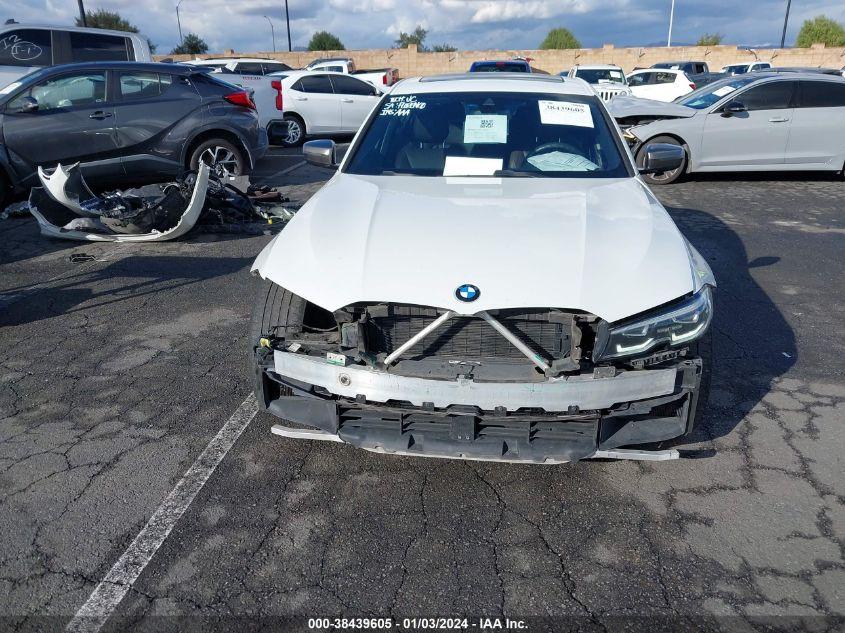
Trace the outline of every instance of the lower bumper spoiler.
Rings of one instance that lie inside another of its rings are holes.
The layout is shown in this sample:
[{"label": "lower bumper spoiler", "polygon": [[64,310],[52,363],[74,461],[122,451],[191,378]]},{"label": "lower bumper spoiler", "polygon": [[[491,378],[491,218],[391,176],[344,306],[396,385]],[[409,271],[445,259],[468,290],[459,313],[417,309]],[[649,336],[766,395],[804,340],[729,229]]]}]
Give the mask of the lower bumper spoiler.
[{"label": "lower bumper spoiler", "polygon": [[[627,447],[673,439],[690,432],[695,415],[702,367],[701,359],[686,359],[666,369],[637,371],[628,374],[661,378],[655,383],[642,385],[640,392],[629,393],[630,384],[614,378],[594,379],[591,383],[607,383],[594,393],[581,389],[586,380],[536,383],[531,393],[509,392],[504,383],[469,383],[462,386],[470,391],[449,391],[446,405],[432,404],[432,391],[445,381],[417,379],[349,367],[337,367],[322,363],[332,373],[339,372],[335,383],[327,387],[317,374],[291,370],[291,365],[279,363],[277,357],[256,355],[256,388],[260,404],[276,416],[293,424],[277,424],[272,432],[285,437],[343,442],[378,453],[476,460],[552,464],[597,458],[672,460],[676,453],[622,449]],[[391,387],[389,382],[384,391],[369,389],[353,371],[400,380]],[[412,390],[396,392],[399,398],[392,398],[392,389],[406,386],[405,379],[430,384],[421,405]],[[495,398],[490,407],[472,406],[453,400],[460,394],[474,398]],[[543,394],[535,389],[543,384],[556,391]],[[530,400],[556,404],[545,410]],[[335,393],[348,385],[350,393]],[[506,400],[515,393],[518,400]],[[473,385],[483,391],[471,391]]]}]

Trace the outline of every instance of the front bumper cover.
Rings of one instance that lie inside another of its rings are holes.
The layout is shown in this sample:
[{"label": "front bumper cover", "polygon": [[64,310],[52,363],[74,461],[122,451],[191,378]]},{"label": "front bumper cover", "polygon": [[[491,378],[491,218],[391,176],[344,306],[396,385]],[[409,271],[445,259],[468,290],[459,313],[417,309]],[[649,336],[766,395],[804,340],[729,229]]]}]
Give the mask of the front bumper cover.
[{"label": "front bumper cover", "polygon": [[256,391],[260,405],[279,418],[307,428],[318,429],[346,443],[372,451],[410,455],[534,463],[564,463],[595,456],[602,451],[633,445],[663,441],[684,435],[692,430],[702,370],[701,359],[685,359],[667,368],[622,372],[612,377],[580,376],[547,380],[537,383],[492,383],[420,379],[354,366],[342,367],[329,364],[321,358],[279,351],[256,351]]}]

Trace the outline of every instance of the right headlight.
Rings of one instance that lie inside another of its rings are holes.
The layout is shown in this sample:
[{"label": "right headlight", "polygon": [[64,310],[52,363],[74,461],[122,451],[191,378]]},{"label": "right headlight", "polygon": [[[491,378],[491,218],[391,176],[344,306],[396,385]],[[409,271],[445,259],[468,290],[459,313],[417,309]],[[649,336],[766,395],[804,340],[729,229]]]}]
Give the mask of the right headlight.
[{"label": "right headlight", "polygon": [[655,348],[679,346],[691,342],[704,334],[711,321],[713,312],[712,291],[710,286],[704,285],[697,294],[678,305],[673,306],[665,311],[648,316],[631,323],[615,327],[608,327],[600,330],[595,348],[594,361],[639,356]]}]

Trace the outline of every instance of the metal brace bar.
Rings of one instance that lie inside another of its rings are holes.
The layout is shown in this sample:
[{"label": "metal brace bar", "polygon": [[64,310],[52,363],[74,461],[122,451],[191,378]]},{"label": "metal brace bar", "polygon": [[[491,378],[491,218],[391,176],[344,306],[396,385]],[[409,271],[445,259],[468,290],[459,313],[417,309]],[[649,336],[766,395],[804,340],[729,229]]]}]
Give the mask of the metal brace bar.
[{"label": "metal brace bar", "polygon": [[588,458],[593,459],[637,460],[642,461],[662,461],[678,459],[680,455],[677,449],[673,449],[657,450],[653,451],[633,449],[614,449],[610,450],[598,450]]},{"label": "metal brace bar", "polygon": [[447,321],[454,315],[454,311],[446,311],[430,324],[395,350],[385,358],[384,362],[386,366],[390,365],[404,353]]},{"label": "metal brace bar", "polygon": [[542,358],[521,341],[511,332],[507,328],[485,311],[483,311],[477,314],[482,318],[538,367],[544,372],[550,369],[550,365]]}]

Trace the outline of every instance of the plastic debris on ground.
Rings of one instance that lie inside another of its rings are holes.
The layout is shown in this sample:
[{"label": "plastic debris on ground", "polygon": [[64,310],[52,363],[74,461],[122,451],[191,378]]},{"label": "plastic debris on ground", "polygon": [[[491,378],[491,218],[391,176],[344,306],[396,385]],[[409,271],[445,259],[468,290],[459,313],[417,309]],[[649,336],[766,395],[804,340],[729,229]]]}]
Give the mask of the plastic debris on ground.
[{"label": "plastic debris on ground", "polygon": [[38,170],[43,187],[36,187],[31,190],[28,202],[15,204],[16,211],[29,212],[37,218],[42,235],[85,241],[141,242],[174,240],[194,229],[215,232],[260,234],[280,229],[295,213],[283,206],[288,200],[274,188],[251,185],[248,176],[217,178],[203,162],[197,172],[190,172],[174,181],[94,194],[83,179],[78,164],[67,166],[58,165],[51,171]]}]

